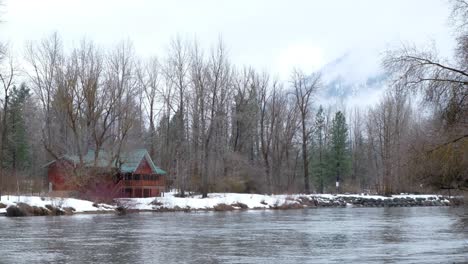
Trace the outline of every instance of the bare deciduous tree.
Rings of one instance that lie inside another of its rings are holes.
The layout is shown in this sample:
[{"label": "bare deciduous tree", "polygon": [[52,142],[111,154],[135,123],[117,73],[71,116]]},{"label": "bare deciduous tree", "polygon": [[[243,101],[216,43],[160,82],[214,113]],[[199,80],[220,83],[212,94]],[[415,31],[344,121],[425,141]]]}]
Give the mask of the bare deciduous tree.
[{"label": "bare deciduous tree", "polygon": [[314,94],[320,86],[320,74],[314,74],[307,76],[301,71],[296,69],[293,72],[291,79],[293,89],[293,94],[295,99],[295,103],[300,114],[301,137],[302,145],[302,154],[304,177],[304,189],[305,193],[310,193],[309,168],[309,162],[308,151],[309,139],[311,131],[310,129],[311,101]]},{"label": "bare deciduous tree", "polygon": [[26,55],[26,60],[29,64],[28,67],[32,69],[26,72],[32,84],[32,88],[36,95],[38,96],[45,119],[45,123],[41,133],[43,133],[42,140],[45,148],[51,157],[56,158],[58,157],[56,153],[65,151],[57,144],[57,137],[54,136],[53,131],[53,126],[52,122],[53,118],[53,111],[52,106],[53,98],[56,92],[56,87],[55,82],[57,69],[63,66],[63,51],[62,42],[57,32],[55,32],[48,38],[36,43],[31,42],[27,44]]},{"label": "bare deciduous tree", "polygon": [[[1,128],[0,147],[0,198],[3,190],[3,179],[4,175],[3,166],[4,166],[3,161],[5,156],[5,152],[6,144],[8,136],[7,132],[8,132],[7,116],[11,91],[15,85],[16,79],[18,76],[18,69],[14,61],[12,54],[6,52],[6,58],[2,58],[0,61],[7,60],[6,65],[1,64],[0,73],[0,80],[3,92],[2,107],[1,123],[2,129]],[[16,177],[17,191],[19,191],[19,183]]]}]

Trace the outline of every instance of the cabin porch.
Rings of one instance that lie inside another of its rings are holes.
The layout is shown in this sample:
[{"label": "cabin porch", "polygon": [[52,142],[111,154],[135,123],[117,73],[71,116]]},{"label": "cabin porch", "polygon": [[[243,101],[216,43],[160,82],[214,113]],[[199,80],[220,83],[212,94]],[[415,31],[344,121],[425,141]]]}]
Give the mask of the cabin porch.
[{"label": "cabin porch", "polygon": [[140,198],[155,197],[160,196],[165,189],[165,183],[163,175],[153,174],[125,173],[119,183],[120,187],[120,192],[122,197],[131,198]]}]

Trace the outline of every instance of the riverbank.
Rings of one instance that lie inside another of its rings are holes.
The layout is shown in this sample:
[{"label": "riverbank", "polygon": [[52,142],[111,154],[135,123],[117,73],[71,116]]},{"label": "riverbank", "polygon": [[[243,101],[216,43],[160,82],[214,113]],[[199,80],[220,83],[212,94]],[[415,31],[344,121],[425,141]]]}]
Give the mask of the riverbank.
[{"label": "riverbank", "polygon": [[117,213],[151,211],[155,212],[188,211],[223,211],[257,209],[294,209],[324,207],[402,207],[425,206],[453,206],[460,205],[464,200],[460,197],[451,197],[436,195],[394,195],[390,197],[374,195],[350,194],[317,194],[271,195],[228,193],[210,193],[208,198],[201,198],[201,194],[183,198],[174,196],[174,193],[166,193],[164,197],[148,198],[127,198],[115,199],[114,204],[99,204],[88,201],[70,198],[61,198],[30,196],[3,196],[0,202],[0,215],[13,216],[58,215],[68,215],[80,213]]},{"label": "riverbank", "polygon": [[227,193],[214,193],[203,199],[200,195],[182,198],[173,196],[173,194],[168,194],[164,197],[148,198],[119,199],[120,205],[129,210],[156,211],[220,211],[255,209],[295,209],[321,207],[395,207],[430,206],[445,206],[458,205],[463,202],[461,197],[451,197],[436,195],[394,195],[390,197],[375,195],[341,194],[336,195],[328,194],[314,194],[306,195],[302,194],[288,195],[271,195],[249,194]]},{"label": "riverbank", "polygon": [[0,202],[0,215],[16,217],[17,216],[34,216],[57,215],[70,215],[78,213],[111,213],[115,212],[116,207],[115,205],[101,204],[94,203],[89,201],[71,198],[46,197],[32,196],[11,196],[2,196]]}]

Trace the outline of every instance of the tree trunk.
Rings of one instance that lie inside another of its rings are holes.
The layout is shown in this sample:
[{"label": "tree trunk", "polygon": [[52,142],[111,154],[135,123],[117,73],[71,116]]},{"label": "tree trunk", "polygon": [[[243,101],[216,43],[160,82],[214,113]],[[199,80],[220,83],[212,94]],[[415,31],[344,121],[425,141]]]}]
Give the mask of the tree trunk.
[{"label": "tree trunk", "polygon": [[8,129],[7,131],[7,116],[8,106],[9,96],[5,95],[3,110],[2,129],[2,133],[0,145],[0,200],[2,195],[3,187],[3,179],[4,173],[3,166],[4,152]]},{"label": "tree trunk", "polygon": [[305,193],[308,194],[310,193],[309,172],[308,163],[307,142],[307,134],[306,129],[305,118],[303,115],[302,126],[302,153],[304,168],[304,185]]}]

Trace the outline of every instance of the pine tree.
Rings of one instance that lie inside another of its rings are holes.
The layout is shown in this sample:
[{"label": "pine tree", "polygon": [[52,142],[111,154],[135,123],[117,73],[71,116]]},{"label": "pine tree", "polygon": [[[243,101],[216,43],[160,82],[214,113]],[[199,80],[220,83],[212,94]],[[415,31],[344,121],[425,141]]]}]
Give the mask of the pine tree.
[{"label": "pine tree", "polygon": [[[345,175],[349,174],[350,168],[350,154],[348,140],[348,129],[345,118],[344,114],[339,110],[335,115],[335,116],[332,122],[331,132],[330,147],[329,165],[332,172],[336,177],[336,181],[339,183]],[[337,185],[337,190],[339,187]]]},{"label": "pine tree", "polygon": [[14,172],[18,170],[23,170],[29,168],[31,159],[30,154],[30,148],[27,136],[26,125],[24,115],[24,108],[30,96],[29,90],[23,82],[19,88],[13,87],[11,95],[10,105],[7,114],[7,120],[9,132],[8,133],[8,138],[6,148],[6,153],[3,166],[10,169]]},{"label": "pine tree", "polygon": [[315,130],[313,136],[313,142],[315,143],[313,147],[313,152],[311,156],[313,157],[312,164],[312,170],[314,173],[317,189],[318,187],[318,192],[323,193],[325,186],[328,182],[328,176],[326,160],[326,155],[327,149],[325,139],[325,120],[323,108],[324,107],[320,106],[315,119]]}]

